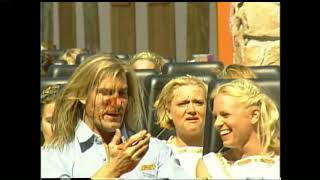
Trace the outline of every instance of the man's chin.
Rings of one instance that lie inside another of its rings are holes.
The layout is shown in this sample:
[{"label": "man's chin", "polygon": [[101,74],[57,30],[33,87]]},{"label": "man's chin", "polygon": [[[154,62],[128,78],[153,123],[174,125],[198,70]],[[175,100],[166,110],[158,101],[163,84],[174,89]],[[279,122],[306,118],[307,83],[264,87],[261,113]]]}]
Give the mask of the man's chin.
[{"label": "man's chin", "polygon": [[115,129],[120,129],[121,128],[121,124],[123,123],[119,123],[111,122],[113,123],[109,123],[108,126],[104,126],[103,128],[107,131],[110,132],[114,132],[117,130]]}]

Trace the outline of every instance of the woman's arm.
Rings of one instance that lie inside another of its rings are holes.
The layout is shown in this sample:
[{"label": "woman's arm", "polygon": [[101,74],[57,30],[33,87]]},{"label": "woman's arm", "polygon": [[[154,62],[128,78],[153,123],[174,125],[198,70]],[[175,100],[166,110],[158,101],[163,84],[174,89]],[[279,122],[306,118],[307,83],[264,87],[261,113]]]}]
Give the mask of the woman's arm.
[{"label": "woman's arm", "polygon": [[209,176],[208,170],[202,158],[200,158],[197,163],[196,170],[196,176],[197,178],[206,179],[211,179],[210,174]]}]

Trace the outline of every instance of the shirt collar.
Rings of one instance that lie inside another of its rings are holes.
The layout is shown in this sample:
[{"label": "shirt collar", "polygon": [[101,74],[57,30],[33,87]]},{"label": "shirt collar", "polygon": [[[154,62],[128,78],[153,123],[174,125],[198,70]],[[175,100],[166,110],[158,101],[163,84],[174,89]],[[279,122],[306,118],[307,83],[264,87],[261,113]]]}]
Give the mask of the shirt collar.
[{"label": "shirt collar", "polygon": [[[75,135],[80,143],[83,143],[87,141],[94,136],[97,138],[101,138],[99,136],[95,134],[83,120],[79,120],[78,124],[77,125]],[[123,123],[120,129],[122,137],[122,140],[124,140],[128,139],[128,134],[126,128],[125,123]]]}]

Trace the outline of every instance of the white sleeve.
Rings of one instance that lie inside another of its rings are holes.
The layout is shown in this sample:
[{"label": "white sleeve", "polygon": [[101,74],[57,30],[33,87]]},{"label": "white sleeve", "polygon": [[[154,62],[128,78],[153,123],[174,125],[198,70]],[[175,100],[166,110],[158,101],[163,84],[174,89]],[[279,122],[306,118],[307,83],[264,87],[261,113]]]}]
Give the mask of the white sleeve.
[{"label": "white sleeve", "polygon": [[45,149],[41,149],[41,178],[54,178],[71,177],[71,173],[66,170],[63,165],[56,151],[52,150]]},{"label": "white sleeve", "polygon": [[212,153],[206,154],[208,155],[203,156],[203,161],[208,170],[209,176],[213,179],[228,179],[232,178],[226,173],[229,173],[228,169],[224,169],[227,168],[223,166],[223,164],[218,158],[216,153],[210,152]]}]

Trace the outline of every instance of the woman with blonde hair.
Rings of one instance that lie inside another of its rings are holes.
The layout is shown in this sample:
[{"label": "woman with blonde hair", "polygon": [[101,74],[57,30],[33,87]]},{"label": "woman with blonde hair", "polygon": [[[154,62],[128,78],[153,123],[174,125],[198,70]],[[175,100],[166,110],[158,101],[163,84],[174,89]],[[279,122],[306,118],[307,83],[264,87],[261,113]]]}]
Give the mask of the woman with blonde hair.
[{"label": "woman with blonde hair", "polygon": [[134,69],[156,69],[160,71],[164,63],[165,63],[164,58],[157,54],[152,52],[148,52],[146,51],[144,52],[140,52],[133,56],[129,63],[131,64]]},{"label": "woman with blonde hair", "polygon": [[60,59],[61,59],[66,61],[68,65],[75,65],[76,63],[76,59],[77,55],[78,55],[84,52],[84,50],[79,48],[73,48],[66,50],[64,54],[62,55]]},{"label": "woman with blonde hair", "polygon": [[[225,68],[221,71],[218,69],[213,70],[213,74],[217,76],[218,78],[223,79],[237,79],[241,78],[248,79],[256,79],[257,77],[255,73],[248,67],[243,65],[237,64],[230,64],[230,65],[223,67]],[[237,149],[223,148],[223,155],[226,159],[231,160],[233,160],[239,158],[240,154]]]},{"label": "woman with blonde hair", "polygon": [[199,160],[197,167],[197,177],[201,178],[220,179],[242,179],[251,178],[258,179],[262,178],[273,179],[280,179],[280,164],[279,160],[280,148],[280,138],[279,113],[276,104],[250,80],[242,79],[238,79],[227,83],[223,84],[215,89],[210,96],[213,100],[213,114],[216,120],[214,125],[220,133],[224,147],[235,149],[241,153],[239,159],[231,162],[224,158],[221,153],[209,153]]},{"label": "woman with blonde hair", "polygon": [[161,128],[175,130],[175,136],[171,136],[167,141],[167,145],[172,148],[175,156],[179,162],[180,165],[190,173],[193,178],[195,178],[197,160],[202,156],[203,135],[204,129],[206,106],[207,85],[201,80],[195,77],[189,76],[183,76],[172,80],[167,83],[162,90],[154,106],[156,110],[159,124]]}]

